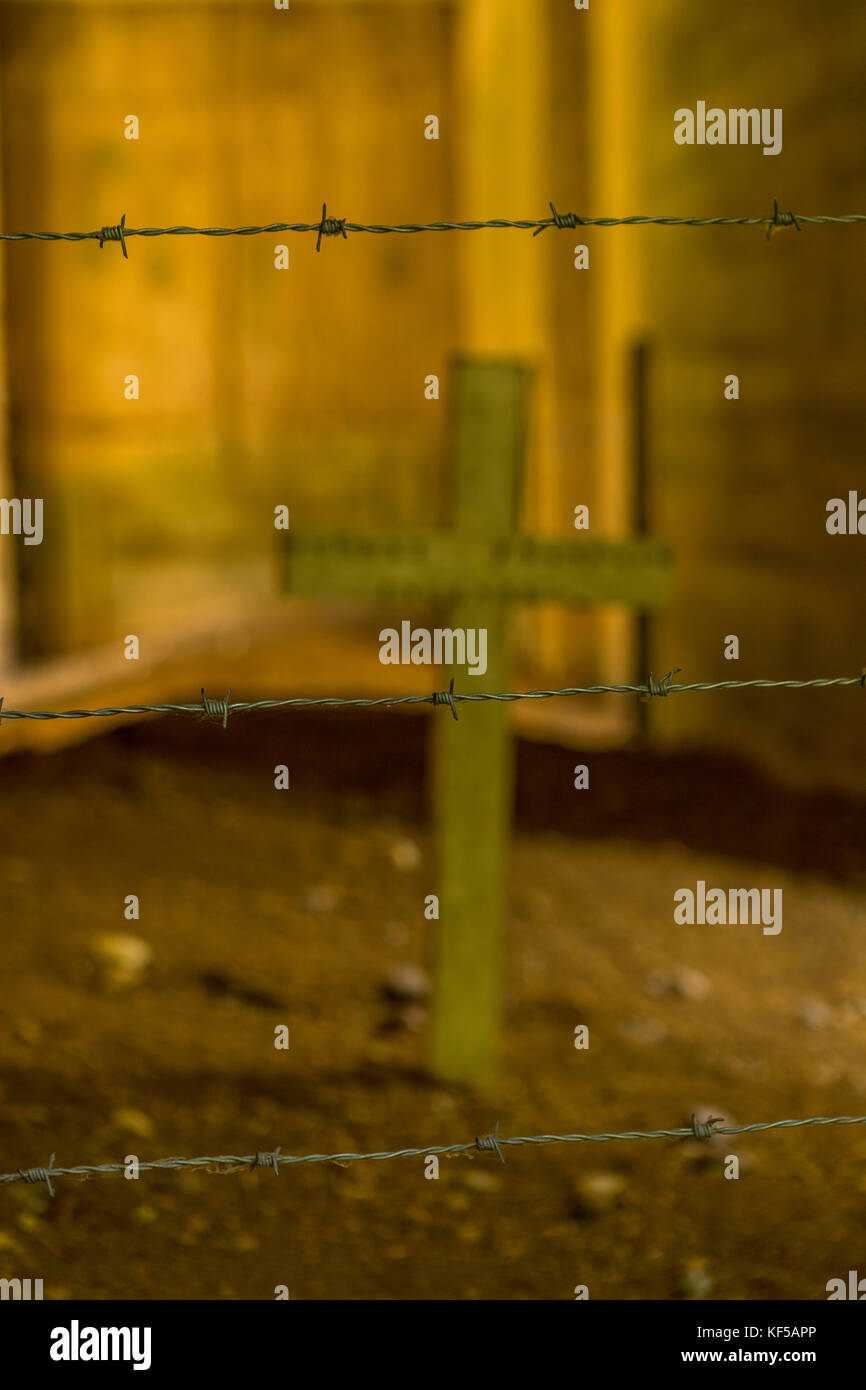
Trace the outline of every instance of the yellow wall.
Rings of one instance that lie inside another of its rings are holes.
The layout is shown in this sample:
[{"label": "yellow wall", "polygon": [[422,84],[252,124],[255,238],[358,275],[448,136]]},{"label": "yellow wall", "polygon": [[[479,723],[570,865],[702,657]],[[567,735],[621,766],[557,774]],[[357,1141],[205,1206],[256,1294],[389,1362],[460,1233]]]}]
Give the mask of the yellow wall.
[{"label": "yellow wall", "polygon": [[[682,680],[858,676],[866,660],[861,613],[866,538],[827,536],[825,503],[862,485],[866,407],[863,393],[866,226],[780,230],[768,244],[763,228],[650,228],[641,232],[650,320],[656,343],[653,413],[659,523],[678,551],[678,599],[659,624],[656,646],[660,667],[683,666]],[[774,195],[782,208],[814,213],[864,212],[862,174],[866,149],[866,10],[854,0],[821,8],[802,0],[732,0],[720,10],[671,0],[651,8],[628,1],[634,18],[645,11],[647,63],[643,75],[643,118],[635,131],[633,162],[646,166],[647,204],[653,211],[716,215],[772,214]],[[864,705],[858,691],[740,692],[654,702],[654,721],[659,736],[670,742],[697,741],[736,750],[803,777],[859,787]],[[783,149],[776,157],[753,147],[676,146],[672,138],[674,110],[702,98],[723,108],[742,105],[783,109]],[[723,636],[734,633],[742,639],[739,662],[723,659]],[[723,399],[723,377],[740,375],[740,401]]]},{"label": "yellow wall", "polygon": [[[531,366],[535,383],[523,520],[533,531],[568,534],[575,503],[594,500],[586,405],[590,277],[572,269],[573,233],[503,232],[328,240],[317,257],[313,237],[133,239],[127,263],[116,246],[23,244],[7,247],[13,422],[11,457],[20,492],[39,490],[56,522],[39,554],[27,554],[22,610],[27,650],[32,654],[91,643],[239,592],[266,593],[272,586],[269,519],[275,501],[290,504],[295,523],[447,522],[448,366],[455,352],[519,356]],[[331,215],[387,222],[545,216],[551,196],[565,209],[586,190],[585,23],[548,0],[468,0],[464,3],[294,3],[288,15],[259,4],[184,5],[22,4],[3,6],[2,98],[6,117],[6,226],[15,228],[88,229],[126,214],[129,225],[313,220],[326,198]],[[523,655],[564,680],[593,674],[595,621],[534,610],[522,622]],[[422,386],[429,372],[441,376],[442,400],[426,402]],[[123,381],[133,371],[141,378],[141,401],[124,401]],[[273,270],[274,246],[284,240],[290,247],[290,271]],[[124,116],[140,117],[141,139],[123,140]],[[440,141],[423,139],[424,117],[440,116]]]},{"label": "yellow wall", "polygon": [[[423,399],[424,375],[443,371],[453,342],[454,250],[441,239],[359,236],[315,250],[315,237],[285,234],[243,239],[133,239],[128,263],[117,246],[25,243],[6,246],[12,418],[11,460],[21,487],[46,495],[46,523],[62,516],[31,563],[26,620],[30,647],[62,648],[134,629],[139,618],[218,600],[222,591],[260,593],[271,586],[272,507],[286,501],[297,521],[439,521],[443,410]],[[327,198],[330,214],[371,221],[433,220],[448,209],[453,143],[423,140],[423,117],[436,111],[448,134],[450,18],[443,5],[294,5],[289,15],[262,6],[13,4],[3,6],[2,96],[5,119],[5,226],[15,229],[86,230],[126,215],[129,225],[222,225],[315,219]],[[140,375],[141,400],[124,400],[124,377]],[[289,244],[290,270],[274,270],[274,247]],[[123,139],[124,116],[140,117],[140,140]]]}]

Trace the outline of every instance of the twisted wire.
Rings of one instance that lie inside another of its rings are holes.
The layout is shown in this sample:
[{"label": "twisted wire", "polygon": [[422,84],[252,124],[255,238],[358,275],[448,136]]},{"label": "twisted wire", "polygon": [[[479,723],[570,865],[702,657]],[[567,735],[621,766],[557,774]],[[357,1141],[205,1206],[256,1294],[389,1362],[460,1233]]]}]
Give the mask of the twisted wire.
[{"label": "twisted wire", "polygon": [[[504,1163],[502,1148],[559,1143],[587,1143],[665,1139],[705,1139],[783,1129],[818,1126],[866,1124],[866,1116],[856,1117],[843,1116],[798,1118],[744,1125],[721,1125],[720,1117],[712,1117],[703,1123],[692,1117],[692,1125],[680,1128],[589,1134],[575,1133],[504,1137],[500,1135],[498,1121],[492,1134],[467,1142],[372,1152],[340,1152],[327,1154],[283,1155],[278,1147],[274,1152],[257,1150],[253,1155],[222,1155],[188,1158],[174,1157],[151,1161],[137,1161],[137,1171],[204,1169],[223,1174],[268,1167],[278,1175],[281,1167],[303,1164],[335,1163],[340,1164],[410,1158],[492,1152]],[[39,1167],[0,1174],[0,1185],[47,1182],[53,1196],[50,1178],[98,1176],[128,1172],[130,1162],[55,1167],[53,1155],[48,1169]]]},{"label": "twisted wire", "polygon": [[440,221],[424,223],[370,224],[329,217],[324,202],[321,218],[314,222],[281,222],[233,227],[196,227],[183,224],[163,227],[126,227],[124,214],[119,223],[86,232],[0,232],[0,241],[63,241],[76,242],[96,240],[102,248],[107,240],[120,242],[124,258],[128,258],[126,242],[131,237],[192,236],[216,237],[257,235],[288,232],[317,234],[316,251],[320,250],[323,237],[347,237],[347,233],[390,234],[416,234],[426,232],[472,231],[491,229],[532,230],[534,236],[549,228],[570,229],[580,226],[610,227],[615,226],[766,226],[768,239],[776,230],[792,227],[799,232],[803,224],[824,225],[852,225],[866,222],[866,214],[804,214],[781,210],[775,199],[773,213],[759,216],[700,216],[692,217],[636,215],[621,217],[590,217],[571,212],[559,214],[550,203],[551,216],[538,219],[491,219],[476,221]]},{"label": "twisted wire", "polygon": [[767,679],[731,680],[674,684],[671,677],[681,668],[677,668],[658,682],[651,675],[647,684],[615,684],[517,692],[455,692],[451,681],[449,690],[423,694],[371,697],[301,696],[253,701],[230,701],[230,690],[223,699],[210,699],[203,694],[197,703],[136,704],[123,706],[59,711],[27,711],[7,709],[0,696],[0,721],[27,719],[36,720],[74,719],[144,714],[193,714],[217,718],[226,726],[229,714],[284,708],[369,708],[424,704],[449,707],[456,719],[456,703],[505,702],[539,700],[600,694],[627,694],[647,698],[676,694],[739,689],[812,689],[839,686],[864,686],[866,676],[779,680]]}]

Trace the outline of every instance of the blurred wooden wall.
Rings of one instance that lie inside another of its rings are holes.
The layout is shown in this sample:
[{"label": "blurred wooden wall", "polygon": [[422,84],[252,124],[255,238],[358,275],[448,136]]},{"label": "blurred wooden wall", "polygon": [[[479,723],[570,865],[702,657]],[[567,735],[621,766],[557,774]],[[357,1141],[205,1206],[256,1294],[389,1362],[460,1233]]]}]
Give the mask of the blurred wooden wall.
[{"label": "blurred wooden wall", "polygon": [[[636,342],[650,341],[650,514],[678,551],[678,596],[652,631],[655,675],[681,665],[684,680],[858,674],[865,661],[858,611],[862,538],[825,535],[825,501],[860,485],[864,229],[810,227],[765,239],[763,229],[618,228],[544,233],[492,232],[324,241],[286,234],[291,270],[273,270],[274,238],[133,240],[126,263],[115,246],[26,243],[4,246],[8,461],[17,494],[46,497],[46,543],[22,549],[24,653],[65,651],[244,596],[252,603],[273,591],[271,512],[276,500],[290,504],[295,523],[440,524],[449,518],[447,363],[461,349],[523,356],[536,372],[536,404],[524,522],[535,531],[569,534],[574,504],[588,502],[596,534],[627,534],[634,505],[629,358]],[[864,138],[864,10],[847,0],[825,13],[804,0],[732,0],[717,14],[679,0],[626,0],[580,12],[555,0],[326,0],[294,0],[288,14],[258,3],[110,5],[87,0],[0,2],[3,222],[8,229],[90,229],[126,213],[129,225],[314,220],[326,198],[331,215],[387,222],[545,215],[546,204],[593,215],[770,213],[774,194],[784,209],[858,211]],[[670,746],[693,742],[740,751],[810,780],[856,784],[862,706],[854,693],[741,692],[653,702],[653,735]],[[633,677],[631,619],[528,612],[520,624],[528,669],[560,681]],[[784,152],[675,145],[673,112],[694,102],[784,108]],[[590,245],[591,271],[572,269],[575,242]],[[140,375],[141,401],[123,400],[124,376]],[[740,375],[741,400],[723,400],[723,377]],[[442,401],[424,400],[424,377],[441,376]],[[741,661],[723,660],[726,634],[741,637]],[[423,140],[424,116],[440,116],[440,141]],[[124,116],[140,118],[140,141],[123,140]]]},{"label": "blurred wooden wall", "polygon": [[[453,259],[437,238],[356,237],[315,250],[315,237],[285,234],[243,239],[168,238],[130,241],[128,263],[117,245],[16,243],[5,248],[11,410],[10,457],[18,491],[46,496],[46,541],[24,553],[24,647],[30,654],[69,648],[135,629],[136,621],[270,589],[273,505],[288,502],[297,521],[437,521],[444,412],[423,399],[424,376],[443,372],[454,332]],[[35,3],[0,6],[5,226],[18,229],[91,229],[126,214],[128,225],[223,225],[316,219],[326,198],[331,213],[366,220],[433,220],[448,210],[454,141],[423,140],[424,115],[437,111],[448,130],[450,10],[442,4],[294,4],[288,15],[263,5]],[[283,241],[290,247],[290,270],[274,270],[274,247]],[[124,400],[124,378],[140,375],[141,400]],[[123,139],[126,115],[140,117],[140,140]]]},{"label": "blurred wooden wall", "polygon": [[[653,449],[657,474],[654,500],[661,530],[673,540],[678,557],[679,598],[657,627],[655,650],[659,671],[682,666],[681,681],[858,675],[866,662],[866,634],[861,616],[866,538],[827,536],[825,502],[864,485],[864,328],[866,324],[866,227],[807,227],[776,232],[768,244],[762,228],[650,228],[618,233],[640,242],[648,296],[647,321],[654,340]],[[633,164],[644,168],[646,197],[630,210],[684,215],[771,214],[775,195],[781,208],[817,213],[864,212],[863,173],[866,148],[866,9],[855,0],[818,8],[808,0],[730,0],[721,10],[672,0],[654,6],[623,0],[624,19],[640,27],[648,59],[641,77],[642,120],[634,132]],[[820,692],[735,692],[685,697],[652,706],[656,734],[668,743],[707,742],[765,760],[794,776],[858,787],[864,739],[864,703],[856,690]],[[700,99],[719,106],[784,108],[783,150],[775,157],[753,147],[677,146],[673,140],[673,112]],[[723,638],[732,632],[741,638],[741,660],[723,659]],[[730,372],[740,376],[740,401],[723,399],[723,377]]]},{"label": "blurred wooden wall", "polygon": [[[288,502],[295,523],[443,523],[449,519],[448,365],[457,351],[522,357],[533,370],[535,403],[523,522],[537,532],[569,534],[575,503],[596,500],[588,405],[590,276],[572,269],[573,233],[358,237],[336,242],[288,234],[244,239],[134,239],[126,262],[116,245],[16,244],[5,247],[6,336],[10,346],[10,458],[17,491],[47,500],[44,546],[21,551],[23,651],[32,656],[81,647],[184,612],[209,611],[230,597],[271,591],[272,505]],[[545,216],[550,197],[566,208],[587,196],[586,30],[581,17],[550,0],[326,0],[294,0],[289,13],[258,3],[111,5],[88,0],[0,3],[5,221],[7,228],[90,229],[126,214],[129,225],[223,225],[316,218],[326,198],[331,215],[382,222]],[[532,611],[522,621],[522,648],[530,661],[565,679],[590,678],[599,663],[595,619]],[[424,400],[424,379],[439,374],[441,401]],[[274,246],[289,245],[290,270],[274,270]],[[440,116],[440,140],[423,139],[425,116]],[[124,379],[140,376],[141,400],[124,400]],[[128,114],[139,117],[140,140],[123,139]]]}]

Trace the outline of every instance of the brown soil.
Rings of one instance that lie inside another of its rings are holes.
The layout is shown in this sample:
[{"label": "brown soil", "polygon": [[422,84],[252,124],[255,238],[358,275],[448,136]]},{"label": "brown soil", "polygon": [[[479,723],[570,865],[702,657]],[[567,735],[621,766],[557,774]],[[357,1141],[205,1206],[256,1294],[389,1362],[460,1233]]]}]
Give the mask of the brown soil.
[{"label": "brown soil", "polygon": [[[702,1105],[737,1123],[866,1111],[866,954],[861,947],[866,878],[861,806],[781,792],[740,766],[704,759],[592,753],[592,791],[572,791],[573,752],[522,744],[512,880],[504,1079],[485,1097],[427,1079],[423,1009],[388,1003],[381,988],[396,964],[430,965],[434,924],[424,922],[423,899],[435,886],[423,788],[425,717],[346,712],[235,717],[228,730],[175,719],[128,728],[48,757],[18,755],[0,763],[0,887],[3,915],[0,1045],[0,1171],[46,1163],[55,1150],[59,1165],[274,1149],[297,1154],[458,1142],[488,1131],[498,1116],[503,1135],[677,1127]],[[833,1126],[754,1135],[715,1146],[669,1140],[508,1148],[505,1168],[490,1154],[442,1161],[439,1181],[426,1181],[420,1158],[223,1175],[183,1172],[57,1180],[53,1202],[42,1185],[0,1187],[0,1277],[43,1277],[46,1298],[270,1299],[286,1283],[293,1299],[572,1298],[575,1284],[588,1284],[591,1298],[824,1298],[827,1281],[863,1264],[866,1126]],[[766,938],[757,927],[681,927],[672,923],[673,891],[703,878],[711,885],[784,889],[784,931]],[[154,963],[137,988],[111,994],[93,973],[92,946],[101,933],[126,931],[147,939]],[[647,976],[680,965],[704,973],[710,988],[700,999],[647,992]],[[291,766],[291,792],[273,790],[273,767]],[[723,1178],[726,1152],[743,1158],[739,1182]],[[290,1025],[291,1051],[274,1051],[273,1027]],[[141,922],[124,922],[123,899],[139,894]],[[574,1050],[574,1027],[589,1025],[590,1050]]]}]

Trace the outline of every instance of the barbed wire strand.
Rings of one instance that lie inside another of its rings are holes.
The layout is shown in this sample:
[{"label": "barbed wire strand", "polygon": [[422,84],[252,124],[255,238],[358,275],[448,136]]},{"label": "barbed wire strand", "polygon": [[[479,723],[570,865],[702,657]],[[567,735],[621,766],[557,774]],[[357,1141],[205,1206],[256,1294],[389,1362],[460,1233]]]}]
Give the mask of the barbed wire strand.
[{"label": "barbed wire strand", "polygon": [[98,241],[100,248],[107,242],[120,242],[123,258],[128,259],[127,240],[132,237],[189,236],[217,237],[258,235],[287,232],[317,234],[316,251],[320,250],[323,237],[347,237],[348,233],[389,234],[416,234],[426,232],[472,231],[490,229],[532,230],[534,236],[549,228],[568,229],[585,226],[605,227],[635,225],[680,226],[767,226],[767,240],[778,230],[789,226],[801,231],[801,224],[850,225],[866,222],[866,214],[812,215],[781,210],[775,199],[773,213],[759,216],[731,216],[697,217],[658,216],[592,217],[570,213],[560,214],[550,203],[551,217],[530,220],[493,219],[477,221],[388,224],[366,224],[328,216],[325,203],[317,222],[282,222],[234,227],[196,227],[185,225],[134,228],[126,226],[125,212],[119,224],[111,224],[90,232],[0,232],[0,241]]},{"label": "barbed wire strand", "polygon": [[[303,1164],[335,1163],[340,1164],[433,1156],[444,1156],[493,1151],[504,1164],[503,1148],[511,1146],[544,1145],[555,1143],[585,1143],[662,1139],[703,1139],[809,1126],[865,1124],[866,1117],[816,1117],[739,1125],[721,1125],[722,1117],[711,1117],[701,1122],[692,1114],[690,1126],[673,1129],[591,1134],[548,1134],[506,1137],[500,1135],[498,1121],[492,1133],[469,1142],[408,1148],[379,1152],[345,1152],[328,1154],[284,1155],[279,1148],[271,1152],[259,1150],[253,1155],[225,1155],[145,1161],[136,1160],[137,1172],[188,1169],[208,1169],[226,1174],[266,1167],[278,1175],[282,1167]],[[0,1174],[0,1185],[46,1183],[53,1197],[52,1180],[57,1177],[88,1177],[128,1172],[131,1162],[55,1167],[53,1153],[47,1167],[37,1167]]]},{"label": "barbed wire strand", "polygon": [[866,667],[860,676],[828,678],[775,680],[771,679],[734,680],[674,684],[673,677],[682,668],[676,668],[658,681],[651,674],[646,684],[616,684],[518,692],[456,692],[452,678],[449,690],[415,695],[369,697],[301,696],[253,701],[230,701],[231,690],[221,699],[208,698],[203,689],[198,703],[161,703],[60,711],[27,711],[6,709],[0,697],[0,725],[7,720],[43,720],[109,717],[138,714],[195,714],[202,718],[217,718],[226,727],[229,714],[284,708],[369,708],[424,704],[449,707],[455,719],[457,703],[504,702],[539,700],[601,694],[631,694],[646,699],[676,694],[739,689],[798,689],[855,686],[866,688]]}]

